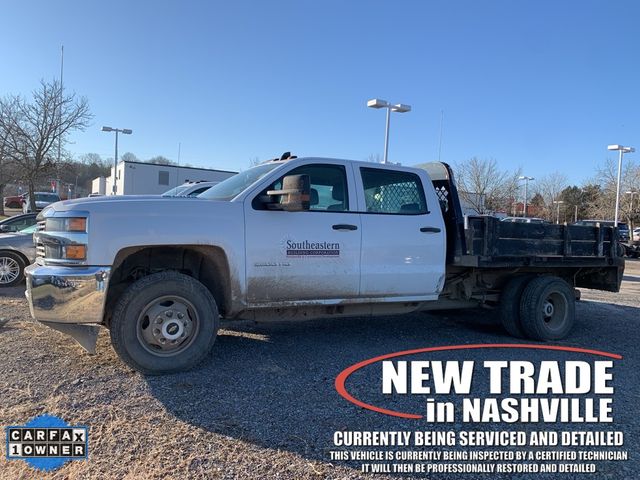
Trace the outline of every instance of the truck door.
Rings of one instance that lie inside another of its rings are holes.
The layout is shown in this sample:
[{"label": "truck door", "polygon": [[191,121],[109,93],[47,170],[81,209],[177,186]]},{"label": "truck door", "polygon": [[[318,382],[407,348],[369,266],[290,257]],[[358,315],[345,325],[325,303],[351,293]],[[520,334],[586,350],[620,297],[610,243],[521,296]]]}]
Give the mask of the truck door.
[{"label": "truck door", "polygon": [[[258,194],[248,198],[245,207],[247,283],[247,300],[252,305],[274,305],[302,301],[324,300],[329,301],[357,297],[359,291],[361,232],[360,217],[357,213],[352,169],[347,169],[343,164],[305,164],[286,172],[281,178]],[[309,211],[295,212],[268,210],[259,198],[269,190],[279,190],[282,184],[282,177],[297,174],[309,174],[311,187],[311,206]]]},{"label": "truck door", "polygon": [[428,191],[426,196],[421,177],[414,172],[384,168],[356,167],[358,190],[361,195],[362,248],[361,267],[361,297],[427,297],[435,300],[443,287],[445,268],[445,230],[439,204],[434,192]]}]

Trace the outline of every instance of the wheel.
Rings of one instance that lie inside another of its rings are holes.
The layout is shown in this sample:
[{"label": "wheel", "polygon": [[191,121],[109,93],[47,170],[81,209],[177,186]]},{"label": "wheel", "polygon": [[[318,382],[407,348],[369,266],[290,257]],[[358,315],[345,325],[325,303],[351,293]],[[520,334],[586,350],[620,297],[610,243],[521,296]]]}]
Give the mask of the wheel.
[{"label": "wheel", "polygon": [[566,337],[572,328],[575,320],[575,293],[573,288],[569,286],[567,282],[557,277],[543,276],[532,280],[523,291],[520,306],[520,314],[522,329],[528,338],[536,340],[557,340]]},{"label": "wheel", "polygon": [[520,305],[523,290],[533,277],[529,275],[522,275],[514,278],[507,283],[500,296],[500,303],[499,312],[500,320],[505,330],[512,336],[519,338],[524,338],[525,334],[522,329],[520,315]]},{"label": "wheel", "polygon": [[0,287],[10,287],[19,284],[24,278],[24,273],[25,263],[23,258],[19,255],[13,252],[8,251],[0,252]]},{"label": "wheel", "polygon": [[216,338],[219,325],[219,316],[216,303],[210,292],[203,284],[191,277],[174,271],[166,271],[150,275],[137,281],[127,288],[116,304],[110,324],[110,334],[113,347],[123,361],[137,371],[147,374],[161,374],[188,370],[201,362],[210,351]]}]

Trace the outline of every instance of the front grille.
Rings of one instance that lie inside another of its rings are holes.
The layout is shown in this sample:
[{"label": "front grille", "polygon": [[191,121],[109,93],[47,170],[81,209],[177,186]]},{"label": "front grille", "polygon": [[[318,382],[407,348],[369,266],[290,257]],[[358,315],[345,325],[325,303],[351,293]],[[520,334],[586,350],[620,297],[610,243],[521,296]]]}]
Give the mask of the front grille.
[{"label": "front grille", "polygon": [[[45,248],[43,244],[38,240],[37,242],[36,240],[36,257],[43,258],[45,257]],[[39,232],[45,230],[45,224],[46,222],[44,220],[42,221],[37,222],[36,232]]]}]

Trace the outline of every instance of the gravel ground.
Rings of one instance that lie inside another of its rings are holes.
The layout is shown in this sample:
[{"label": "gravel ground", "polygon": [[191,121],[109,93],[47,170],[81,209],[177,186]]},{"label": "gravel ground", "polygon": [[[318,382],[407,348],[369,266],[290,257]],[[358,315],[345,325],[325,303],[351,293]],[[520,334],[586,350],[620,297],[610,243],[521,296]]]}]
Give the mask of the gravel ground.
[{"label": "gravel ground", "polygon": [[[254,324],[248,322],[224,326],[212,353],[200,368],[191,372],[161,377],[144,377],[123,365],[112,350],[106,330],[100,334],[97,356],[90,356],[66,337],[31,321],[22,287],[0,290],[0,319],[9,320],[0,330],[0,399],[0,426],[22,424],[38,414],[48,413],[65,419],[69,424],[89,425],[89,461],[71,462],[52,474],[38,474],[24,462],[0,459],[0,478],[100,479],[105,478],[365,478],[357,463],[330,461],[334,430],[427,430],[425,422],[395,418],[360,409],[344,400],[333,388],[337,373],[357,362],[386,353],[430,346],[476,343],[514,343],[495,322],[495,312],[483,311],[310,321],[302,323]],[[622,293],[616,294],[583,290],[583,300],[577,303],[577,325],[569,338],[557,344],[603,350],[621,354],[625,359],[615,362],[615,428],[626,433],[625,448],[632,454],[628,463],[600,462],[598,478],[616,479],[635,478],[640,466],[637,456],[640,441],[638,395],[640,296],[640,262],[628,262]],[[577,358],[541,351],[479,351],[433,354],[432,359],[524,359],[528,360]],[[365,369],[352,376],[346,384],[350,392],[365,399],[374,381],[380,383],[379,371]],[[536,425],[520,424],[502,429],[536,430]],[[473,478],[468,476],[433,475],[430,479]],[[411,410],[410,401],[386,407]],[[496,424],[473,426],[477,430],[491,430]],[[517,478],[494,475],[474,478]],[[570,424],[566,429],[587,430]],[[444,426],[437,429],[460,429]],[[575,478],[569,475],[554,478]]]}]

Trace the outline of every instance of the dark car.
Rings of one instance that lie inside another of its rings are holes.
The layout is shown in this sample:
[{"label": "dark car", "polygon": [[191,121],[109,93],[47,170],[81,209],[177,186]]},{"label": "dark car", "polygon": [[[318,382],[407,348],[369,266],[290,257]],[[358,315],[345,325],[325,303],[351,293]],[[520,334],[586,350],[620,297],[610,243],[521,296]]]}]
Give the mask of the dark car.
[{"label": "dark car", "polygon": [[4,233],[15,232],[23,229],[35,224],[36,222],[36,213],[27,213],[10,217],[0,221],[0,233]]}]

